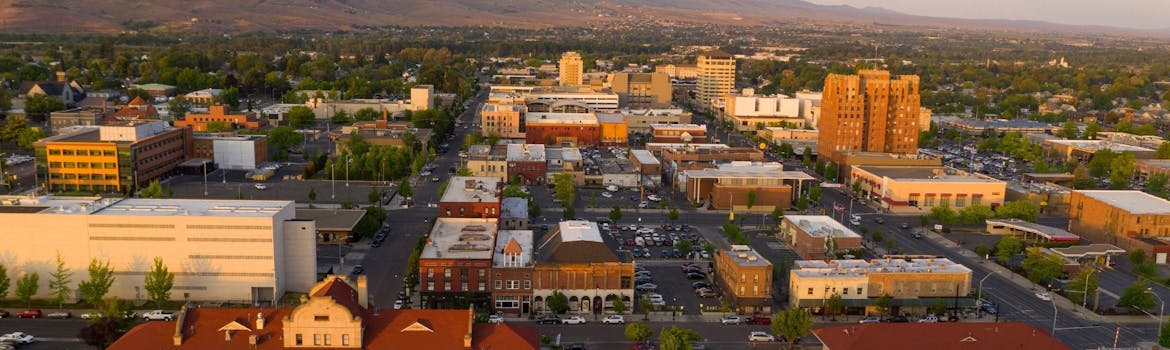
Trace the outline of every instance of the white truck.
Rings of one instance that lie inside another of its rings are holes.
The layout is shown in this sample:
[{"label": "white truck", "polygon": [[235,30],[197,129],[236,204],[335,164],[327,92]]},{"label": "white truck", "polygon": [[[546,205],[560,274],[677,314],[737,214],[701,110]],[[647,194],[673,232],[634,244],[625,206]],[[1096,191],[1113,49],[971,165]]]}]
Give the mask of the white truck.
[{"label": "white truck", "polygon": [[166,321],[170,321],[174,319],[175,314],[174,312],[159,310],[154,310],[147,312],[143,313],[142,316],[144,321],[161,320]]}]

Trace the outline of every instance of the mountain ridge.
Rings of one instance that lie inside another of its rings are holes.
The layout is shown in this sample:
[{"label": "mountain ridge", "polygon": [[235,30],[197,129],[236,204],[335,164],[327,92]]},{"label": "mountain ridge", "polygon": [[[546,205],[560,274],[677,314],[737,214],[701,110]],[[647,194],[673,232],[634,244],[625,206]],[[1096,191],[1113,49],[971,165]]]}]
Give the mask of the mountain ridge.
[{"label": "mountain ridge", "polygon": [[431,0],[79,0],[0,0],[0,31],[8,33],[115,33],[146,30],[162,32],[204,31],[211,32],[267,32],[291,30],[348,30],[389,25],[427,26],[492,26],[526,28],[562,26],[596,27],[638,20],[668,21],[697,24],[772,25],[791,22],[872,24],[885,23],[924,27],[1032,31],[1092,32],[1105,34],[1168,35],[1168,30],[1142,30],[1095,26],[1077,26],[1035,21],[959,19],[908,15],[880,7],[859,8],[843,5],[820,5],[798,0]]}]

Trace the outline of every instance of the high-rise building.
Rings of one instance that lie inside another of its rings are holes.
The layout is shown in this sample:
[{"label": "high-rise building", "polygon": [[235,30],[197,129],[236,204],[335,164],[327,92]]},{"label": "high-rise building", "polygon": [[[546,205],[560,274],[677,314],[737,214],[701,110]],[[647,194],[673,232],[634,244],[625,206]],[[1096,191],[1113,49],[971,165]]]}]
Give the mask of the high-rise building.
[{"label": "high-rise building", "polygon": [[717,101],[733,91],[735,83],[736,69],[734,56],[724,52],[716,51],[710,51],[699,55],[697,59],[698,74],[697,81],[697,96],[702,105],[709,108],[713,101]]},{"label": "high-rise building", "polygon": [[582,57],[576,52],[571,51],[563,53],[559,63],[560,85],[563,86],[576,86],[583,85],[583,64]]},{"label": "high-rise building", "polygon": [[826,77],[819,122],[820,137],[818,145],[818,154],[840,163],[842,152],[868,152],[910,154],[917,151],[920,107],[919,77],[915,75],[891,76],[888,71],[863,70],[854,75],[830,74]]},{"label": "high-rise building", "polygon": [[668,75],[662,72],[648,73],[633,73],[619,72],[612,75],[610,81],[613,92],[619,96],[619,103],[622,108],[632,108],[636,109],[669,107],[672,96],[672,87]]}]

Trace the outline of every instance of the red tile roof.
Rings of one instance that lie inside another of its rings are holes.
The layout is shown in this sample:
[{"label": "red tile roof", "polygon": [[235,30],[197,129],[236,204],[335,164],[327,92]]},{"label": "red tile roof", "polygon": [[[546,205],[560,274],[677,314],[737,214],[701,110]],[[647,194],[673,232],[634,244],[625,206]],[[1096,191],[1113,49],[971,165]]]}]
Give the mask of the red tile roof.
[{"label": "red tile roof", "polygon": [[347,283],[340,279],[333,278],[326,281],[324,285],[315,286],[312,295],[313,297],[326,296],[330,297],[339,304],[345,307],[350,311],[351,315],[364,317],[368,311],[362,306],[358,300],[358,293]]},{"label": "red tile roof", "polygon": [[535,328],[524,326],[513,325],[505,323],[501,324],[492,324],[476,323],[473,328],[473,349],[478,350],[497,350],[506,349],[511,350],[538,349],[540,342],[540,334]]},{"label": "red tile roof", "polygon": [[926,349],[971,350],[1045,349],[1066,350],[1071,348],[1048,335],[1050,331],[1019,322],[1009,323],[941,323],[929,324],[907,323],[889,323],[863,324],[816,329],[812,332],[825,345],[825,350],[877,350]]},{"label": "red tile roof", "polygon": [[[283,349],[282,331],[283,327],[282,319],[290,313],[293,309],[249,308],[189,308],[184,319],[184,337],[182,345],[174,347],[172,339],[177,321],[151,321],[136,326],[111,345],[107,350],[170,349],[249,349],[249,335],[259,335],[258,344],[255,350]],[[234,321],[247,327],[252,331],[234,331],[230,341],[225,340],[225,333],[217,330]],[[264,329],[256,330],[256,317],[257,313],[263,313],[265,320]]]}]

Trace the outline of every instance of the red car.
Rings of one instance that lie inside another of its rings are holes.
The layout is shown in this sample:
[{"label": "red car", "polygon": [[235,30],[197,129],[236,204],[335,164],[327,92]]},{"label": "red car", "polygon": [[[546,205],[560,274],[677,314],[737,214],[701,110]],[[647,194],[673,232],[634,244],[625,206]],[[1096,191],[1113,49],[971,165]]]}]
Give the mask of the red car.
[{"label": "red car", "polygon": [[746,323],[749,324],[763,324],[770,325],[771,323],[771,318],[762,316],[754,316],[752,317],[747,319]]},{"label": "red car", "polygon": [[635,241],[632,239],[628,239],[625,241],[625,245],[628,246],[633,246],[635,245]]},{"label": "red car", "polygon": [[26,310],[19,313],[17,315],[18,318],[41,318],[42,316],[42,311],[38,309],[33,309],[35,310]]}]

